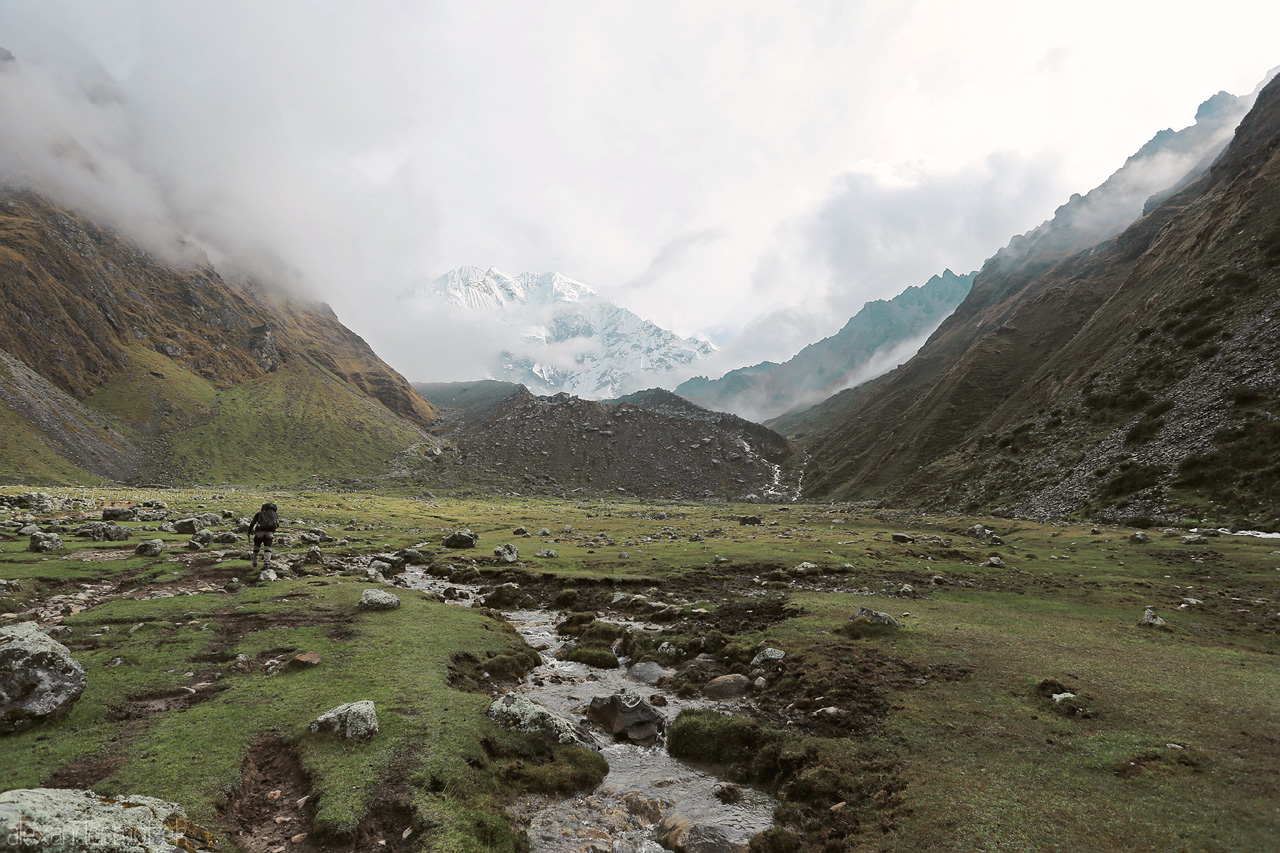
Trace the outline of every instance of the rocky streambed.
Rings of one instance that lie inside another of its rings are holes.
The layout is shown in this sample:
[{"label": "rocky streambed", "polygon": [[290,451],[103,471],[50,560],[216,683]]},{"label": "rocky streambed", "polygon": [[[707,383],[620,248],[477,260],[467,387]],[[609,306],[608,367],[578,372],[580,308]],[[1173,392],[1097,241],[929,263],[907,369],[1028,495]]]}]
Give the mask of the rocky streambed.
[{"label": "rocky streambed", "polygon": [[[589,794],[566,799],[537,798],[524,803],[518,814],[526,823],[532,853],[566,853],[589,850],[617,853],[652,853],[677,846],[695,853],[741,850],[752,835],[770,828],[776,800],[761,791],[727,782],[709,768],[694,767],[669,755],[662,733],[684,708],[713,708],[732,714],[736,702],[680,698],[656,686],[669,671],[651,663],[630,666],[624,657],[619,668],[600,668],[558,657],[570,641],[557,633],[558,614],[538,609],[514,609],[502,613],[540,657],[541,662],[512,692],[573,723],[584,741],[594,741],[609,764],[609,773],[599,787]],[[406,586],[442,595],[466,607],[479,598],[480,588],[452,583],[410,569],[400,579]],[[659,632],[661,626],[637,620],[605,617],[630,631]]]}]

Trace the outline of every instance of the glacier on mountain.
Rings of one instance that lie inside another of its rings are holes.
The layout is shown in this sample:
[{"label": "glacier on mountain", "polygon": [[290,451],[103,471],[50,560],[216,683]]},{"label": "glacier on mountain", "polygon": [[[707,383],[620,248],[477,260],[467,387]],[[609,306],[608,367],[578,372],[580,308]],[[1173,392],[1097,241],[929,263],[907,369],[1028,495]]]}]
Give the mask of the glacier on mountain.
[{"label": "glacier on mountain", "polygon": [[591,287],[555,272],[509,275],[494,268],[462,267],[414,289],[407,297],[410,308],[427,309],[433,306],[447,306],[480,316],[496,325],[495,331],[510,342],[487,368],[489,377],[524,384],[535,394],[552,394],[562,391],[587,399],[606,399],[670,382],[671,371],[713,354],[715,347],[707,341],[679,336],[598,295]]}]

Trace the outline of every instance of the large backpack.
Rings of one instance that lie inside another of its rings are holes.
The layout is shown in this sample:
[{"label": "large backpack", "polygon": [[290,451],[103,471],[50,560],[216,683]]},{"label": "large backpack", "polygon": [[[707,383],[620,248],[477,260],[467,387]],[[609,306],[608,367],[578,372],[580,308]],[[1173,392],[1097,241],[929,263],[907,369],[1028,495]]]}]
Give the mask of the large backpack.
[{"label": "large backpack", "polygon": [[261,519],[256,529],[268,532],[273,532],[277,530],[279,525],[278,520],[277,509],[274,504],[265,504],[259,514]]}]

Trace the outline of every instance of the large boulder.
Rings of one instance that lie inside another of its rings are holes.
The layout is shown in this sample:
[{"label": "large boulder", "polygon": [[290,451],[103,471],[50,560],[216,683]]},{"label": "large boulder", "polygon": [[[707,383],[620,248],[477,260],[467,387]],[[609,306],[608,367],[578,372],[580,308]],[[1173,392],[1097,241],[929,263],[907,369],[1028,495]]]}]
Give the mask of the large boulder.
[{"label": "large boulder", "polygon": [[379,727],[374,703],[368,699],[340,705],[324,713],[309,724],[310,733],[331,734],[351,740],[365,740],[378,733]]},{"label": "large boulder", "polygon": [[173,522],[174,531],[179,534],[191,535],[203,530],[206,525],[202,519],[198,517],[191,517],[180,519]]},{"label": "large boulder", "polygon": [[43,553],[49,553],[63,548],[64,544],[61,536],[56,533],[35,532],[31,534],[28,550],[32,552]]},{"label": "large boulder", "polygon": [[747,676],[739,674],[731,674],[718,677],[707,683],[702,690],[704,696],[711,699],[729,699],[741,697],[749,691],[751,686],[750,680]]},{"label": "large boulder", "polygon": [[627,670],[625,678],[649,686],[655,685],[664,678],[674,675],[675,671],[665,667],[654,661],[647,661],[630,666]]},{"label": "large boulder", "polygon": [[34,623],[26,622],[0,628],[0,735],[20,731],[66,714],[84,690],[87,680],[83,669],[71,656],[67,648],[43,633]]},{"label": "large boulder", "polygon": [[587,711],[588,718],[606,727],[616,740],[622,740],[646,746],[654,744],[665,727],[665,719],[651,704],[638,694],[629,690],[607,697],[598,696],[591,699]]},{"label": "large boulder", "polygon": [[580,745],[598,751],[600,747],[591,734],[572,722],[555,714],[539,704],[520,694],[509,693],[491,703],[488,715],[504,727],[512,730],[539,735],[555,743]]},{"label": "large boulder", "polygon": [[898,621],[891,615],[887,613],[879,611],[875,611],[865,607],[859,607],[857,611],[850,617],[850,622],[877,625],[886,627],[895,628],[899,626]]},{"label": "large boulder", "polygon": [[102,521],[134,521],[138,520],[138,513],[137,509],[130,507],[104,507],[102,511]]},{"label": "large boulder", "polygon": [[135,553],[140,556],[147,557],[157,557],[164,549],[164,540],[158,539],[150,539],[139,543],[135,548]]},{"label": "large boulder", "polygon": [[493,552],[500,562],[513,563],[518,560],[518,550],[516,546],[510,543],[493,548]]},{"label": "large boulder", "polygon": [[12,790],[0,794],[0,851],[38,851],[42,853],[175,853],[179,851],[220,851],[225,849],[220,839],[190,821],[181,806],[146,796],[103,797],[91,791],[37,788]]},{"label": "large boulder", "polygon": [[362,594],[357,606],[361,610],[391,610],[400,607],[400,599],[392,593],[377,589],[365,589]]},{"label": "large boulder", "polygon": [[443,541],[443,545],[448,548],[457,549],[474,548],[480,537],[480,536],[469,529],[459,529],[445,537]]},{"label": "large boulder", "polygon": [[125,541],[131,536],[131,529],[111,523],[100,521],[93,521],[79,527],[74,531],[75,535],[88,538],[95,542],[108,541]]},{"label": "large boulder", "polygon": [[532,608],[536,603],[532,596],[524,592],[515,583],[504,583],[498,587],[484,599],[483,606],[496,610],[525,609]]}]

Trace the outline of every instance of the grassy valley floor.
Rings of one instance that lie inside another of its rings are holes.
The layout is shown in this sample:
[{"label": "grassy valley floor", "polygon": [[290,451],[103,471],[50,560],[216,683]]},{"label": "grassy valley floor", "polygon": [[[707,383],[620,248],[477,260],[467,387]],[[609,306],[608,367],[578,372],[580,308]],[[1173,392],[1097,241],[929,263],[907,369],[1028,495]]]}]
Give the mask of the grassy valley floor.
[{"label": "grassy valley floor", "polygon": [[[522,850],[528,844],[509,816],[521,796],[590,790],[605,772],[598,754],[502,730],[484,715],[489,702],[530,665],[530,650],[496,613],[451,605],[423,592],[389,587],[403,602],[394,612],[363,612],[355,607],[362,591],[378,585],[352,573],[372,555],[417,547],[428,573],[494,587],[507,581],[581,624],[611,613],[647,616],[665,626],[662,636],[624,636],[621,652],[676,668],[667,690],[695,696],[714,674],[736,672],[765,680],[742,701],[682,716],[668,734],[673,753],[718,764],[729,779],[764,786],[778,796],[777,827],[752,841],[754,850],[1264,850],[1280,835],[1280,637],[1280,540],[1225,535],[1184,545],[1185,530],[1149,530],[1149,544],[1130,542],[1131,529],[907,514],[849,505],[743,505],[534,499],[432,500],[353,493],[78,489],[50,493],[83,500],[79,513],[98,520],[103,505],[163,499],[172,519],[210,510],[248,517],[264,499],[280,504],[292,570],[273,583],[252,583],[242,541],[187,550],[188,536],[157,532],[155,522],[133,522],[130,542],[91,542],[73,536],[75,508],[47,514],[14,508],[12,518],[66,526],[64,550],[37,555],[13,526],[0,528],[0,578],[18,584],[0,596],[0,625],[35,618],[71,629],[61,639],[88,674],[88,688],[65,718],[0,738],[0,790],[48,785],[171,799],[242,850]],[[357,745],[307,733],[307,723],[336,704],[373,699],[382,732]],[[482,536],[475,551],[443,548],[444,535],[465,526]],[[323,530],[322,563],[303,563],[303,532]],[[850,619],[861,606],[893,615],[897,629]],[[787,652],[777,668],[751,666],[765,646]],[[491,549],[508,541],[520,549],[517,564],[498,564]],[[135,556],[137,541],[164,538],[160,557]],[[321,664],[299,669],[286,663],[301,652],[316,652]],[[1002,544],[968,535],[974,523],[990,527]],[[1148,606],[1167,621],[1160,627],[1138,624]],[[700,653],[716,658],[711,668],[686,665]]]}]

